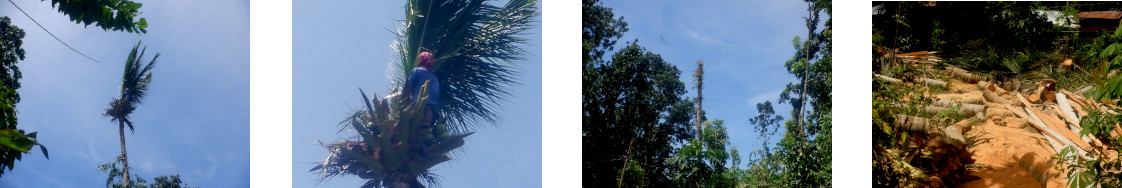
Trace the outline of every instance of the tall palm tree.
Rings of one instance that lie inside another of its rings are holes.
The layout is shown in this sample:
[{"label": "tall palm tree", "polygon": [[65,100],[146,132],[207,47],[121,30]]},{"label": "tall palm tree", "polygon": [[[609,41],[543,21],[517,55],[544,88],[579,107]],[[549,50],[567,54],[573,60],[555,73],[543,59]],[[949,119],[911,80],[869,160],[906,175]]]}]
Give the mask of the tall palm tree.
[{"label": "tall palm tree", "polygon": [[134,131],[133,123],[129,120],[128,116],[132,113],[141,102],[141,100],[145,95],[152,78],[151,70],[154,66],[160,54],[158,52],[147,64],[143,63],[143,56],[146,51],[146,47],[137,54],[138,49],[141,43],[139,41],[130,52],[126,61],[125,68],[122,79],[120,91],[120,97],[112,100],[109,104],[110,106],[103,115],[111,118],[119,123],[119,132],[121,144],[121,153],[120,157],[123,165],[123,182],[128,184],[130,179],[125,140],[124,128],[127,125],[130,131]]},{"label": "tall palm tree", "polygon": [[[325,161],[310,170],[319,172],[321,181],[339,175],[355,175],[368,180],[362,187],[424,187],[420,180],[425,180],[430,186],[435,184],[435,176],[427,169],[451,159],[448,153],[464,144],[464,138],[472,134],[471,130],[483,123],[494,124],[498,118],[494,111],[510,96],[509,87],[516,83],[517,69],[516,64],[526,52],[521,47],[527,40],[519,35],[531,27],[532,18],[538,13],[536,0],[511,0],[501,7],[488,4],[483,0],[409,0],[406,6],[406,16],[397,32],[398,39],[391,45],[398,53],[399,58],[392,68],[397,69],[390,76],[396,86],[388,97],[380,100],[371,100],[362,92],[366,108],[358,110],[340,124],[356,130],[358,138],[323,145],[331,152]],[[406,103],[410,100],[398,94],[413,68],[417,66],[416,56],[423,50],[431,51],[436,57],[433,69],[441,84],[439,104],[443,114],[435,127],[418,126],[421,113],[427,106],[417,105],[428,99],[426,82],[416,102]]]}]

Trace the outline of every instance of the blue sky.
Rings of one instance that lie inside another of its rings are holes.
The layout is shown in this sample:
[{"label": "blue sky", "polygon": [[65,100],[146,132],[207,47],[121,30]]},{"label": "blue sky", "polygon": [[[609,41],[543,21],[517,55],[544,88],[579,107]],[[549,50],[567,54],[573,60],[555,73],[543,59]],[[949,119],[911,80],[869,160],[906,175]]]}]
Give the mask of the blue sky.
[{"label": "blue sky", "polygon": [[150,181],[157,176],[179,173],[187,185],[207,187],[248,187],[249,180],[249,2],[209,0],[185,1],[139,1],[145,5],[141,9],[149,24],[147,35],[102,30],[96,26],[85,27],[72,21],[52,8],[49,1],[13,1],[62,40],[100,62],[94,62],[70,50],[50,36],[8,2],[0,3],[0,16],[7,16],[27,33],[23,47],[27,52],[27,58],[18,64],[23,74],[21,93],[22,100],[18,105],[20,129],[38,131],[39,141],[48,147],[51,159],[47,161],[36,148],[0,179],[0,187],[104,187],[107,174],[95,168],[112,160],[120,153],[118,123],[101,115],[111,99],[117,97],[124,64],[130,49],[141,39],[148,49],[145,59],[151,59],[157,51],[161,53],[148,94],[131,117],[135,125],[135,133],[125,133],[132,172]]},{"label": "blue sky", "polygon": [[[292,181],[294,187],[357,187],[364,181],[356,176],[338,177],[322,183],[315,182],[317,175],[307,171],[317,162],[323,162],[328,153],[316,140],[330,143],[351,136],[353,132],[337,133],[340,128],[336,125],[353,109],[363,104],[357,89],[362,88],[369,94],[384,95],[390,89],[386,70],[395,54],[389,45],[396,37],[393,32],[404,15],[404,1],[365,1],[351,0],[326,2],[295,0],[293,6],[293,73],[292,82],[293,132]],[[453,156],[454,160],[438,165],[433,171],[441,177],[441,184],[447,187],[540,187],[542,182],[542,128],[541,23],[537,21],[524,37],[530,40],[523,48],[528,51],[527,58],[520,65],[521,73],[520,84],[511,88],[512,96],[497,113],[502,117],[497,126],[485,126],[466,139],[465,150]]]},{"label": "blue sky", "polygon": [[[705,0],[701,1],[646,1],[639,3],[632,1],[606,1],[603,6],[611,8],[616,16],[623,16],[630,29],[620,40],[616,49],[621,49],[626,45],[623,41],[639,40],[639,44],[651,52],[660,54],[665,61],[675,65],[684,73],[679,78],[687,84],[688,97],[696,97],[696,89],[693,89],[692,73],[697,67],[694,63],[699,60],[705,61],[704,109],[709,120],[724,119],[732,146],[738,147],[745,163],[750,152],[760,149],[761,141],[749,119],[757,114],[756,104],[765,101],[772,101],[776,113],[789,120],[791,108],[789,104],[777,104],[778,96],[787,83],[796,81],[795,77],[787,72],[783,65],[795,52],[791,42],[795,35],[805,39],[807,32],[802,18],[807,15],[806,8],[807,4],[801,1],[789,0],[714,1]],[[774,144],[784,133],[778,132],[769,143]]]}]

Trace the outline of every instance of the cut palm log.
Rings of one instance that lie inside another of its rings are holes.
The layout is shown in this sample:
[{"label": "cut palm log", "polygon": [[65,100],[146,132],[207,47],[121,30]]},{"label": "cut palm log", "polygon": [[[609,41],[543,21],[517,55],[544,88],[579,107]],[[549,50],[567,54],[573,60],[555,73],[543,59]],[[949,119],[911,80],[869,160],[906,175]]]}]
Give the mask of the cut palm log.
[{"label": "cut palm log", "polygon": [[1060,93],[1065,94],[1065,97],[1067,97],[1069,103],[1075,111],[1079,115],[1080,119],[1089,114],[1083,109],[1089,106],[1087,104],[1082,97],[1066,90],[1062,89],[1059,89]]},{"label": "cut palm log", "polygon": [[1056,101],[1056,97],[1055,92],[1051,91],[1047,91],[1042,94],[1041,100],[1043,101],[1052,102]]},{"label": "cut palm log", "polygon": [[983,96],[986,101],[994,103],[1003,104],[1011,104],[1011,102],[1010,101],[1003,98],[1002,98],[995,93],[989,90],[983,90]]},{"label": "cut palm log", "polygon": [[946,69],[949,72],[956,78],[965,82],[970,83],[976,83],[980,81],[985,80],[985,77],[970,73],[969,71],[957,67],[951,66],[947,66]]},{"label": "cut palm log", "polygon": [[948,86],[947,82],[943,81],[926,78],[916,78],[915,82],[927,85],[932,87],[943,88],[949,88],[946,86]]},{"label": "cut palm log", "polygon": [[1080,120],[1080,116],[1077,115],[1074,110],[1070,103],[1067,99],[1066,95],[1061,92],[1062,93],[1056,93],[1056,100],[1063,114],[1068,118],[1075,121],[1074,122],[1073,124],[1078,125]]},{"label": "cut palm log", "polygon": [[886,76],[878,74],[874,74],[875,77],[883,81],[889,82],[895,84],[902,84],[903,82],[902,80]]},{"label": "cut palm log", "polygon": [[1046,162],[1044,159],[1040,158],[1037,154],[1031,152],[1022,156],[1018,164],[1023,168],[1029,171],[1033,178],[1044,187],[1048,187],[1048,181],[1055,173],[1051,164]]},{"label": "cut palm log", "polygon": [[935,96],[935,100],[954,101],[952,102],[971,104],[976,104],[981,105],[985,103],[985,99],[981,96],[977,95],[970,95],[948,94],[938,94]]},{"label": "cut palm log", "polygon": [[986,108],[985,112],[985,116],[988,117],[1000,117],[1005,118],[1003,117],[1015,116],[1012,112],[1002,108]]},{"label": "cut palm log", "polygon": [[967,119],[964,119],[952,125],[956,127],[957,127],[964,132],[970,132],[968,131],[972,130],[971,121]]},{"label": "cut palm log", "polygon": [[974,116],[979,113],[979,112],[971,110],[966,110],[950,111],[949,107],[933,106],[928,106],[923,108],[925,113],[935,115],[943,113],[954,114],[958,115],[959,114],[967,116]]},{"label": "cut palm log", "polygon": [[932,103],[936,106],[950,108],[959,107],[961,110],[973,112],[970,115],[982,113],[984,112],[985,107],[984,105],[964,103],[958,103],[954,101],[948,100],[936,100]]},{"label": "cut palm log", "polygon": [[926,118],[913,116],[901,115],[897,114],[896,119],[894,123],[897,127],[907,131],[920,132],[933,132],[934,130],[932,126],[929,126],[929,120]]},{"label": "cut palm log", "polygon": [[1050,109],[1044,112],[1047,112],[1053,114],[1058,117],[1059,120],[1072,126],[1077,128],[1081,128],[1077,119],[1070,117],[1067,116],[1058,106],[1054,105],[1047,105]]}]

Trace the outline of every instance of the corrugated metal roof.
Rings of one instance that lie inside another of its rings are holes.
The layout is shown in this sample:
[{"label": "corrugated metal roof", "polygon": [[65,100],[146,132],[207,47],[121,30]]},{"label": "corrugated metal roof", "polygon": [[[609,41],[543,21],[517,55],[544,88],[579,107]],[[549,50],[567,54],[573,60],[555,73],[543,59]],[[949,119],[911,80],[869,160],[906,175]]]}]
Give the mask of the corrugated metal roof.
[{"label": "corrugated metal roof", "polygon": [[1080,18],[1086,18],[1107,19],[1117,19],[1122,18],[1122,11],[1084,11],[1079,13]]}]

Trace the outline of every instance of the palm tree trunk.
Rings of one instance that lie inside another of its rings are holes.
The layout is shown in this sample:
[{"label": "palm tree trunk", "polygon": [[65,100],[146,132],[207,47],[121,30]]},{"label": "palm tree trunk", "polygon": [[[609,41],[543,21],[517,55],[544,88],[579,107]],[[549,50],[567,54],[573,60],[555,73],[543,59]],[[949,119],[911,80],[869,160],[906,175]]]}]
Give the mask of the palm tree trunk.
[{"label": "palm tree trunk", "polygon": [[122,170],[123,174],[123,181],[125,185],[125,187],[131,187],[129,179],[130,179],[128,162],[127,161],[127,154],[126,150],[124,128],[125,124],[123,119],[118,119],[119,121],[119,132],[121,144],[121,153],[123,166]]}]

